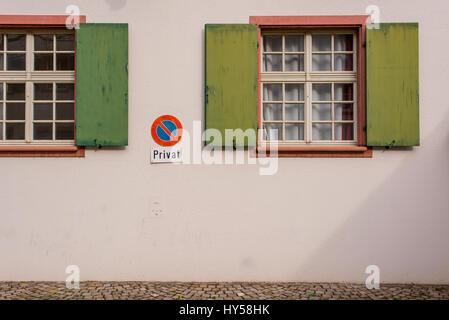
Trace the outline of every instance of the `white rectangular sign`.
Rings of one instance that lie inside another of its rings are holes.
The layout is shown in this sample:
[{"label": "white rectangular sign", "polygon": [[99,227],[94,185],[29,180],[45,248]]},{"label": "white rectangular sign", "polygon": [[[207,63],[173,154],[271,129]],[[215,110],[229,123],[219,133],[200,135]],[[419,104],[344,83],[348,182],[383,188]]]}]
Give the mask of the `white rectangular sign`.
[{"label": "white rectangular sign", "polygon": [[179,163],[183,161],[182,154],[182,148],[180,147],[166,147],[156,146],[158,147],[153,147],[151,150],[151,156],[150,154],[151,163]]}]

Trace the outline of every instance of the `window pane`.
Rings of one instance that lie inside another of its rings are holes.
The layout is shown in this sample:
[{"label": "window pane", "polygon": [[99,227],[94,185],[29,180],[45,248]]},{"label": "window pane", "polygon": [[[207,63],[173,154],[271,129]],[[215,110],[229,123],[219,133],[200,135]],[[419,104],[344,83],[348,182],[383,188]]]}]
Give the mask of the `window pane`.
[{"label": "window pane", "polygon": [[7,103],[6,106],[6,120],[25,120],[25,103]]},{"label": "window pane", "polygon": [[33,139],[36,140],[52,140],[52,136],[53,124],[51,123],[36,123],[34,124],[33,133]]},{"label": "window pane", "polygon": [[6,139],[9,140],[24,140],[25,138],[25,124],[23,123],[6,123]]},{"label": "window pane", "polygon": [[263,104],[263,119],[266,120],[282,120],[282,104]]},{"label": "window pane", "polygon": [[312,139],[315,140],[332,140],[332,125],[330,124],[313,124],[312,127]]},{"label": "window pane", "polygon": [[352,51],[353,49],[353,36],[351,35],[335,35],[334,38],[334,51]]},{"label": "window pane", "polygon": [[331,35],[312,35],[312,50],[315,51],[331,51]]},{"label": "window pane", "polygon": [[302,35],[286,35],[285,38],[285,51],[288,52],[303,52],[304,50],[304,36]]},{"label": "window pane", "polygon": [[353,69],[353,55],[351,54],[335,54],[334,59],[335,59],[334,63],[334,67],[335,71],[352,71]]},{"label": "window pane", "polygon": [[53,100],[53,84],[51,83],[35,83],[34,86],[34,100]]},{"label": "window pane", "polygon": [[290,121],[304,120],[304,104],[285,104],[285,120]]},{"label": "window pane", "polygon": [[25,100],[25,85],[24,83],[20,83],[16,84],[8,83],[7,86],[6,96],[6,100]]},{"label": "window pane", "polygon": [[312,71],[331,71],[331,54],[312,54]]},{"label": "window pane", "polygon": [[282,140],[282,124],[274,123],[264,123],[264,140],[272,140],[270,141],[277,140]]},{"label": "window pane", "polygon": [[4,49],[4,35],[2,34],[0,34],[0,51],[3,51]]},{"label": "window pane", "polygon": [[351,104],[335,104],[335,110],[334,112],[335,120],[353,120],[353,105]]},{"label": "window pane", "polygon": [[353,100],[353,84],[336,84],[338,83],[334,84],[334,93],[335,97],[334,100],[339,101],[349,101]]},{"label": "window pane", "polygon": [[354,140],[353,129],[353,124],[351,123],[346,123],[342,124],[336,123],[335,126],[335,140]]},{"label": "window pane", "polygon": [[53,54],[49,54],[45,53],[47,54],[35,54],[34,57],[34,70],[40,71],[45,70],[53,70]]},{"label": "window pane", "polygon": [[25,69],[25,54],[7,54],[7,70],[10,71],[24,71]]},{"label": "window pane", "polygon": [[264,36],[264,51],[267,52],[281,52],[282,50],[282,36]]},{"label": "window pane", "polygon": [[304,101],[304,84],[285,84],[285,100],[288,101]]},{"label": "window pane", "polygon": [[3,103],[0,103],[0,120],[3,120]]},{"label": "window pane", "polygon": [[302,124],[285,124],[285,140],[304,140],[304,125]]},{"label": "window pane", "polygon": [[0,83],[0,100],[3,100],[3,83]]},{"label": "window pane", "polygon": [[37,51],[53,51],[53,35],[45,35],[37,34],[35,35],[34,36],[34,50]]},{"label": "window pane", "polygon": [[3,123],[0,123],[0,140],[3,140]]},{"label": "window pane", "polygon": [[53,120],[53,104],[51,103],[34,103],[34,120]]},{"label": "window pane", "polygon": [[65,84],[60,83],[56,84],[56,100],[74,100],[74,84]]},{"label": "window pane", "polygon": [[25,51],[26,49],[26,35],[24,34],[8,34],[7,37],[7,50],[10,51]]},{"label": "window pane", "polygon": [[264,71],[268,72],[281,71],[282,71],[282,55],[264,55],[263,58],[264,62],[263,63],[264,67]]},{"label": "window pane", "polygon": [[72,103],[57,103],[56,106],[56,120],[74,120],[74,104]]},{"label": "window pane", "polygon": [[56,50],[59,51],[74,51],[74,35],[72,34],[57,34],[56,37]]},{"label": "window pane", "polygon": [[266,101],[282,101],[282,84],[264,84],[263,87],[264,91],[263,92],[263,100]]},{"label": "window pane", "polygon": [[56,62],[57,70],[74,70],[74,54],[56,54]]},{"label": "window pane", "polygon": [[285,57],[285,71],[304,71],[304,55],[302,54],[298,55],[290,54],[286,54]]},{"label": "window pane", "polygon": [[72,123],[56,123],[56,140],[73,140],[74,138],[74,124]]},{"label": "window pane", "polygon": [[312,107],[312,120],[316,120],[320,121],[321,120],[331,120],[332,118],[331,108],[332,104],[313,104]]},{"label": "window pane", "polygon": [[3,71],[4,61],[4,54],[2,53],[0,53],[0,71]]},{"label": "window pane", "polygon": [[331,92],[332,88],[330,83],[325,83],[327,84],[312,84],[312,100],[315,101],[331,101]]}]

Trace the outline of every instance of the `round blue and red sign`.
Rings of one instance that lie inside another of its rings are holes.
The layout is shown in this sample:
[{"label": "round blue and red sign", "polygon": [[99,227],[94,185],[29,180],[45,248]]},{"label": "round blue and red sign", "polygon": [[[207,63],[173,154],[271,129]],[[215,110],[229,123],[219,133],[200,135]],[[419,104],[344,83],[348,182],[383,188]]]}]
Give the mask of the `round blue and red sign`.
[{"label": "round blue and red sign", "polygon": [[155,142],[160,145],[166,147],[172,146],[178,143],[182,136],[182,126],[180,121],[176,117],[169,115],[164,115],[157,118],[153,123],[151,129],[151,134]]}]

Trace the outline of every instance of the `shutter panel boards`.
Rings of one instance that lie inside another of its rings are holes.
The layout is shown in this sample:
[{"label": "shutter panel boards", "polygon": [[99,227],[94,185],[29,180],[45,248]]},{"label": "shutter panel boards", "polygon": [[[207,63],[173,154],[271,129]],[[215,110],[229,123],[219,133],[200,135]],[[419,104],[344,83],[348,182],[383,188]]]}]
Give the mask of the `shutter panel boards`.
[{"label": "shutter panel boards", "polygon": [[81,146],[127,146],[128,140],[128,24],[92,24],[81,24],[77,32],[76,63],[76,145]]},{"label": "shutter panel boards", "polygon": [[367,88],[367,146],[418,146],[420,142],[419,131],[419,107],[418,28],[418,23],[381,23],[374,25],[368,25],[366,32],[366,66]]},{"label": "shutter panel boards", "polygon": [[[205,30],[205,129],[218,129],[223,137],[221,142],[215,141],[206,131],[206,141],[216,146],[241,146],[242,142],[237,139],[225,141],[225,129],[242,130],[253,129],[257,134],[257,108],[258,98],[257,85],[258,79],[257,44],[257,25],[251,24],[207,24]],[[256,137],[252,139],[244,139],[244,146],[256,146]]]}]

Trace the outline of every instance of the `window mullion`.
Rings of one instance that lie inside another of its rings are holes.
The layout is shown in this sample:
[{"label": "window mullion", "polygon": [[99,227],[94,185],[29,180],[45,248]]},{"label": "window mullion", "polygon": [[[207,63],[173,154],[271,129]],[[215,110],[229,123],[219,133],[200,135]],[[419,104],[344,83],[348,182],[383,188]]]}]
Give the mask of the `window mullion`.
[{"label": "window mullion", "polygon": [[31,143],[33,139],[33,113],[32,108],[33,84],[31,81],[31,74],[33,67],[33,53],[34,47],[33,36],[31,32],[26,33],[26,71],[25,94],[25,139],[26,143]]}]

